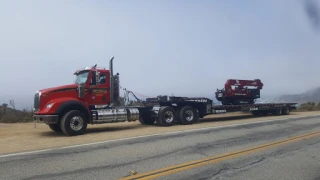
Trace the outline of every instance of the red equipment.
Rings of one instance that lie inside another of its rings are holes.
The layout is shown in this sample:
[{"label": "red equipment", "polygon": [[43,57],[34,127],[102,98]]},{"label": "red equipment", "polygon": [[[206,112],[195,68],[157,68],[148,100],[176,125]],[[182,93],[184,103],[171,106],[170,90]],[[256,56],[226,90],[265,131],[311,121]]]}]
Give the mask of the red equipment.
[{"label": "red equipment", "polygon": [[[216,93],[215,94],[217,100],[222,102],[223,105],[227,105],[234,104],[232,105],[247,104],[254,104],[254,100],[258,98],[260,98],[260,89],[262,89],[263,85],[263,84],[260,79],[248,80],[247,80],[228,79],[223,89],[217,89]],[[252,88],[247,88],[249,87],[254,87]]]}]

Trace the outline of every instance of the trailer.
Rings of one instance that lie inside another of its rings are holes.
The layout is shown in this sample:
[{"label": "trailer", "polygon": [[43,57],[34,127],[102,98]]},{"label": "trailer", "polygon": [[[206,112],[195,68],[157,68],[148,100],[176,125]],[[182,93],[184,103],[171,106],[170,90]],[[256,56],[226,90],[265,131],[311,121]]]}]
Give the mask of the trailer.
[{"label": "trailer", "polygon": [[232,105],[213,105],[213,101],[210,99],[202,97],[201,98],[197,97],[190,98],[190,97],[163,96],[162,96],[159,96],[155,98],[147,98],[144,102],[145,106],[144,107],[148,109],[144,113],[140,113],[142,117],[140,121],[143,124],[153,124],[155,121],[158,124],[165,126],[170,126],[176,123],[181,124],[192,124],[198,122],[200,118],[202,118],[207,115],[214,114],[232,112],[251,112],[255,116],[261,116],[270,114],[275,115],[288,115],[291,110],[296,109],[296,103],[274,103],[254,104]]},{"label": "trailer", "polygon": [[[160,96],[153,98],[148,98],[144,101],[140,101],[140,105],[134,106],[128,106],[120,103],[120,88],[119,73],[113,74],[113,56],[109,65],[109,69],[100,68],[96,65],[78,70],[73,74],[76,76],[75,81],[71,84],[43,89],[36,91],[34,98],[34,121],[47,124],[54,132],[62,132],[66,135],[71,136],[84,134],[88,124],[92,124],[113,123],[139,120],[141,124],[151,125],[156,123],[163,126],[171,126],[175,124],[182,124],[186,125],[195,123],[205,116],[219,112],[251,111],[253,115],[265,115],[269,113],[280,115],[287,115],[294,107],[295,103],[267,104],[224,105],[220,106],[213,105],[213,101],[207,98],[201,97],[193,97]],[[125,90],[126,95],[131,92]]]}]

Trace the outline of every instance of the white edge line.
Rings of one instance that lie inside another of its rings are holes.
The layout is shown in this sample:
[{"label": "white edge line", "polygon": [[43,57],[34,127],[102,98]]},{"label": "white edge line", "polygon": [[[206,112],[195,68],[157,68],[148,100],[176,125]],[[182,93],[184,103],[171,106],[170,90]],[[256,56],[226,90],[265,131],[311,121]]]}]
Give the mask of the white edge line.
[{"label": "white edge line", "polygon": [[293,117],[292,118],[274,119],[261,121],[242,123],[232,124],[220,126],[208,127],[193,129],[184,130],[169,132],[154,134],[140,136],[130,137],[118,139],[109,140],[97,142],[68,146],[56,148],[52,148],[40,150],[23,152],[18,153],[14,153],[2,155],[0,155],[0,158],[10,157],[22,155],[28,155],[33,154],[50,151],[57,150],[67,149],[72,148],[87,146],[113,142],[120,141],[136,139],[141,138],[157,136],[173,134],[180,134],[178,133],[197,131],[212,129],[217,129],[221,128],[237,126],[251,124],[257,124],[267,122],[279,121],[291,119],[295,119],[312,117],[316,117],[320,116],[320,115],[311,115],[313,116]]}]

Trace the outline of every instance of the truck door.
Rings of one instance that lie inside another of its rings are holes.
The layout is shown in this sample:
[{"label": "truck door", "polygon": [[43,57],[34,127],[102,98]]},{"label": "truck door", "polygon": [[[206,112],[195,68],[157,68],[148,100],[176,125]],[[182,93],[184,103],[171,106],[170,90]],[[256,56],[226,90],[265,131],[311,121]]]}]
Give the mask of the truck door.
[{"label": "truck door", "polygon": [[[90,86],[88,96],[89,94],[89,104],[92,105],[103,105],[107,104],[109,100],[108,96],[109,92],[109,74],[108,74],[105,72],[100,72],[98,76],[97,74],[95,77],[97,78],[93,78],[95,73],[91,74],[93,75],[91,79],[91,84]],[[95,81],[96,79],[96,83],[92,83]]]}]

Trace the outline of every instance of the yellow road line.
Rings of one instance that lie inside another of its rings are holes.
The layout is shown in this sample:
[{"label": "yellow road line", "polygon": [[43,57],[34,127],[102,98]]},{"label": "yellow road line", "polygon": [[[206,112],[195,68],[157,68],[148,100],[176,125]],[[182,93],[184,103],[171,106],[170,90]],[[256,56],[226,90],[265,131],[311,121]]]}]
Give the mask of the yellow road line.
[{"label": "yellow road line", "polygon": [[133,179],[137,180],[137,179],[141,180],[152,179],[171,174],[186,170],[195,168],[206,165],[215,163],[245,155],[260,151],[261,151],[273,148],[282,145],[298,141],[320,135],[320,132],[315,132],[313,133],[306,134],[298,136],[297,136],[283,140],[265,144],[257,146],[250,148],[240,150],[223,154],[202,159],[188,162],[163,168],[148,172],[122,178],[121,180],[128,180]]}]

